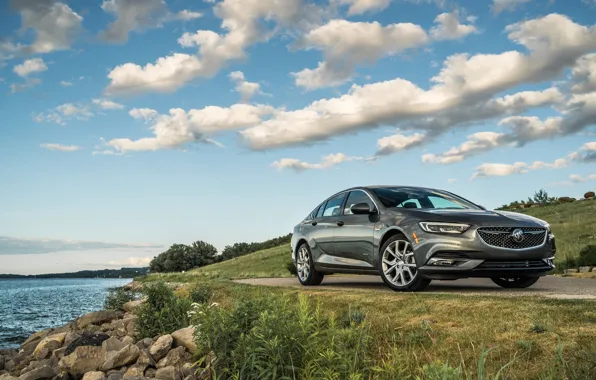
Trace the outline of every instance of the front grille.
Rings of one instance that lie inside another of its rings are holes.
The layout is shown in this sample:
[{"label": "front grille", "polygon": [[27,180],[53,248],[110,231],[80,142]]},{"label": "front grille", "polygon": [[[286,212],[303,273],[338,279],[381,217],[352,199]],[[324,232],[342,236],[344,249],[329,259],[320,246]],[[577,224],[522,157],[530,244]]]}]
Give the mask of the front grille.
[{"label": "front grille", "polygon": [[[491,246],[509,249],[523,249],[541,246],[545,242],[547,232],[545,228],[541,227],[482,227],[477,230],[478,234],[485,243]],[[517,229],[520,229],[523,233],[521,241],[515,241],[511,234]]]},{"label": "front grille", "polygon": [[483,269],[507,269],[538,268],[547,267],[547,264],[542,260],[526,260],[504,261],[496,261],[486,260],[476,268]]}]

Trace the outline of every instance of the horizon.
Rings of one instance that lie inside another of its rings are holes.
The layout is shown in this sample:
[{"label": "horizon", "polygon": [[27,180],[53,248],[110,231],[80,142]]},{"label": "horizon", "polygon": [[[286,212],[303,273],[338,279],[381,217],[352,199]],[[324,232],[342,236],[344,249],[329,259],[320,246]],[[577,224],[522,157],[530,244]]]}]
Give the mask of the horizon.
[{"label": "horizon", "polygon": [[281,3],[271,0],[149,0],[144,5],[122,0],[12,2],[0,4],[0,112],[4,128],[0,128],[0,155],[7,164],[0,167],[0,272],[21,273],[65,273],[92,268],[144,264],[173,244],[204,240],[219,250],[238,242],[257,242],[284,235],[319,203],[337,191],[367,183],[399,183],[447,190],[490,209],[530,197],[541,188],[551,196],[580,198],[596,186],[596,1],[492,0],[488,3],[469,0],[288,0]]}]

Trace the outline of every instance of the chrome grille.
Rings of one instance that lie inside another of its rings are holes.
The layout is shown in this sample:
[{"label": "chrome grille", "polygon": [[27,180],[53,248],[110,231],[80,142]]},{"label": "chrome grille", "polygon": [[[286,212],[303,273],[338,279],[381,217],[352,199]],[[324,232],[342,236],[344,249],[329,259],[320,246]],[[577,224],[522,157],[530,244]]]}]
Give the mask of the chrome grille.
[{"label": "chrome grille", "polygon": [[[546,236],[547,232],[545,228],[541,227],[481,227],[477,229],[478,234],[483,241],[488,245],[501,248],[514,249],[523,249],[541,246],[546,240]],[[512,237],[512,232],[517,229],[523,230],[523,240],[517,243]]]}]

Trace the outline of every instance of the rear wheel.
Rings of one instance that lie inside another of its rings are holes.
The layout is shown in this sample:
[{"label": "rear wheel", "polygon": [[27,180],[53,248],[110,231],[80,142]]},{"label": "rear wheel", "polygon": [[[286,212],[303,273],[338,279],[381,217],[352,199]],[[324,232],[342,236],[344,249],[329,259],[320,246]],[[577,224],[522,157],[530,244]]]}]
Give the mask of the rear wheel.
[{"label": "rear wheel", "polygon": [[431,280],[422,278],[417,269],[413,247],[403,234],[396,234],[388,239],[381,249],[381,256],[379,262],[380,273],[383,280],[392,290],[399,291],[420,291],[426,288],[430,284]]},{"label": "rear wheel", "polygon": [[531,286],[536,283],[539,279],[539,277],[494,277],[490,279],[496,284],[504,288],[526,288]]},{"label": "rear wheel", "polygon": [[296,263],[298,278],[301,284],[307,286],[318,285],[322,282],[324,275],[316,270],[314,267],[314,263],[310,249],[308,244],[304,243],[299,246],[296,257]]}]

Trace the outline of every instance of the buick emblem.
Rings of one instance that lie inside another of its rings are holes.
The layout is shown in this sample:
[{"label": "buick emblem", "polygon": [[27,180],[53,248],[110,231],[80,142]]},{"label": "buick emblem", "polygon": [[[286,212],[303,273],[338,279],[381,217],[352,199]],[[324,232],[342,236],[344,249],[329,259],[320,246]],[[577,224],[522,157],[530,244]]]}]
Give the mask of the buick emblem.
[{"label": "buick emblem", "polygon": [[520,229],[516,229],[511,233],[511,237],[513,240],[514,241],[518,243],[522,242],[524,239],[524,232]]}]

